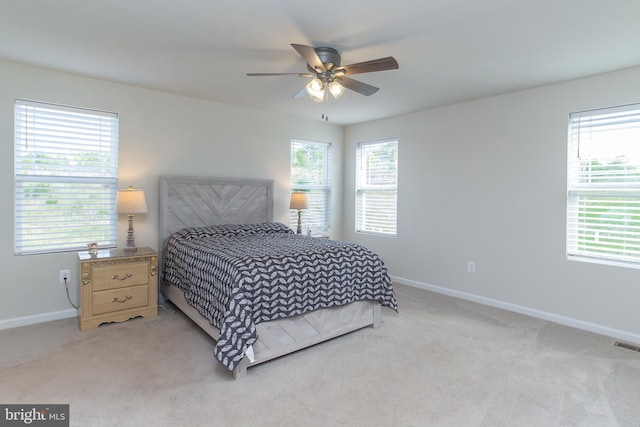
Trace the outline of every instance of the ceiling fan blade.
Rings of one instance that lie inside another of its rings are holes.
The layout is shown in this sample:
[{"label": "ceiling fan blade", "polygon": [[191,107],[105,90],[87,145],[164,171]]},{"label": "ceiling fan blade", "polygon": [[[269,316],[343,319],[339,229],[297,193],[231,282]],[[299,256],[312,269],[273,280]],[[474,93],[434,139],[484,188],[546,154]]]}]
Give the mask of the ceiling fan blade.
[{"label": "ceiling fan blade", "polygon": [[325,67],[313,47],[304,45],[296,44],[290,44],[306,61],[313,69],[318,69],[322,72],[326,71]]},{"label": "ceiling fan blade", "polygon": [[343,77],[337,77],[336,79],[340,84],[346,88],[354,91],[366,96],[369,96],[377,92],[379,88],[347,77],[341,76]]},{"label": "ceiling fan blade", "polygon": [[247,76],[277,76],[292,75],[296,75],[300,77],[310,78],[312,77],[316,77],[312,74],[308,73],[247,73]]},{"label": "ceiling fan blade", "polygon": [[382,71],[396,69],[400,68],[397,62],[393,57],[387,57],[353,64],[339,67],[335,70],[344,70],[347,75],[363,73]]},{"label": "ceiling fan blade", "polygon": [[307,95],[307,89],[306,91],[307,85],[305,85],[292,97],[296,98],[300,98],[303,97]]}]

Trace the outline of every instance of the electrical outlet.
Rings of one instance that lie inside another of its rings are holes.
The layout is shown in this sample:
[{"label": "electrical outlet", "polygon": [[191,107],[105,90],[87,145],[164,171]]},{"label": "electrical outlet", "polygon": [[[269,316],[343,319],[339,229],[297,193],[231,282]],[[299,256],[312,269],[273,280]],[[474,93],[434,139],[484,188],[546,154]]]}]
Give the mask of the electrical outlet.
[{"label": "electrical outlet", "polygon": [[71,281],[70,270],[60,270],[59,273],[59,283],[61,284],[65,284],[65,277],[67,285]]},{"label": "electrical outlet", "polygon": [[467,271],[471,273],[474,273],[476,268],[476,265],[474,261],[468,261],[467,267]]}]

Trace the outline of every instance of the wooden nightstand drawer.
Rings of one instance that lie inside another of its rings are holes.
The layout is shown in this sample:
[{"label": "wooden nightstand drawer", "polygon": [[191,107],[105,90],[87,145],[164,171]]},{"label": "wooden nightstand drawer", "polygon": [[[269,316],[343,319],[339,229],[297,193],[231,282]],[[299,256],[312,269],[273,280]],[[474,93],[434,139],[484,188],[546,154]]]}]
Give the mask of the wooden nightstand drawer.
[{"label": "wooden nightstand drawer", "polygon": [[149,262],[140,262],[136,263],[124,263],[120,265],[93,268],[92,275],[92,290],[96,291],[119,288],[131,286],[148,284],[149,266]]},{"label": "wooden nightstand drawer", "polygon": [[113,313],[118,311],[141,307],[145,307],[149,305],[149,292],[148,285],[141,285],[132,287],[110,290],[95,292],[92,295],[92,315],[97,315],[107,313]]}]

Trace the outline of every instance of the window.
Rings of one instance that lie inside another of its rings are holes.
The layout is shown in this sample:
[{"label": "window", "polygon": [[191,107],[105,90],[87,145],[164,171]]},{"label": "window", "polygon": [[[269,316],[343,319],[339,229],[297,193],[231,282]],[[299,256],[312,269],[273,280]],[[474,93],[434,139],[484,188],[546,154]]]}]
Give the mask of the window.
[{"label": "window", "polygon": [[15,191],[14,196],[14,254],[19,255],[80,250],[87,249],[87,242],[97,242],[102,247],[114,247],[117,242],[117,219],[114,209],[117,190],[118,152],[118,114],[15,99],[14,154]]},{"label": "window", "polygon": [[398,172],[398,140],[393,140],[380,141],[358,144],[356,159],[357,163],[356,206],[356,231],[393,236],[397,235],[397,194]]},{"label": "window", "polygon": [[[329,231],[330,225],[331,195],[331,144],[298,140],[291,140],[291,192],[299,191],[308,193],[310,208],[302,212],[302,223],[304,230],[311,229],[312,233],[325,233]],[[292,210],[290,216],[290,226],[295,230],[297,226],[297,212]]]},{"label": "window", "polygon": [[570,114],[568,159],[567,256],[572,259],[635,267],[640,267],[640,104],[575,113]]}]

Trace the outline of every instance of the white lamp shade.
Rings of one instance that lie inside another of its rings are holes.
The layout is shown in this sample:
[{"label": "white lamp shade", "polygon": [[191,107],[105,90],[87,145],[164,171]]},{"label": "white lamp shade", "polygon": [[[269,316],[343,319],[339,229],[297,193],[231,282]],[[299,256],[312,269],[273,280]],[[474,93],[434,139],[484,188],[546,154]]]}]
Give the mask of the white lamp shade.
[{"label": "white lamp shade", "polygon": [[147,212],[147,207],[144,192],[143,190],[135,189],[131,186],[127,189],[118,191],[116,201],[116,212],[119,214],[141,214]]},{"label": "white lamp shade", "polygon": [[309,209],[309,202],[307,193],[299,192],[292,192],[291,195],[290,205],[290,209]]}]

